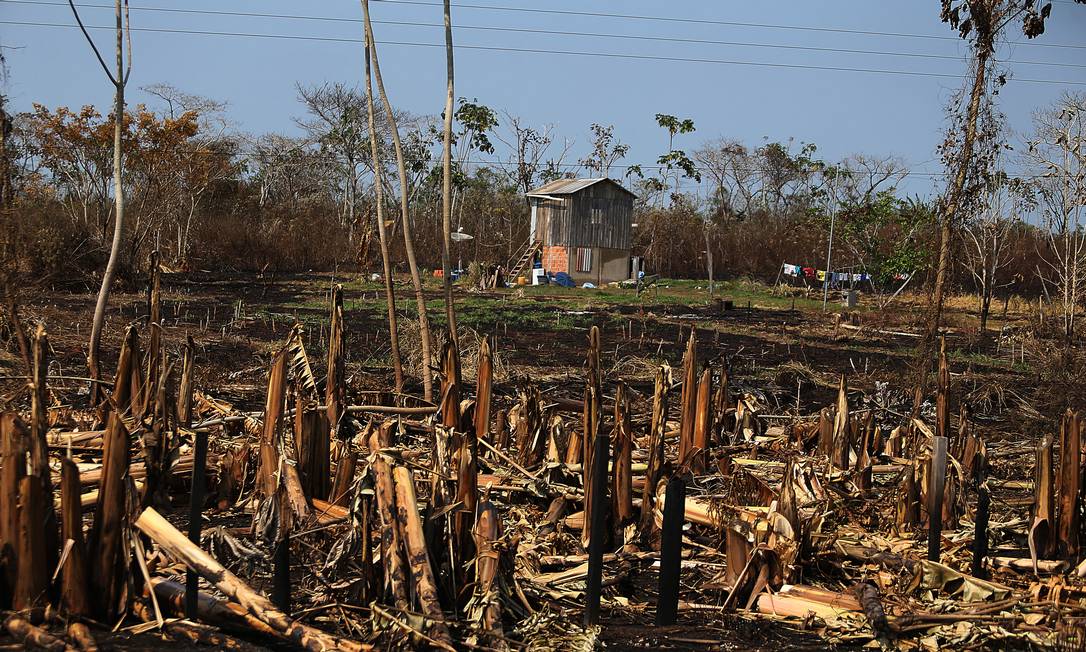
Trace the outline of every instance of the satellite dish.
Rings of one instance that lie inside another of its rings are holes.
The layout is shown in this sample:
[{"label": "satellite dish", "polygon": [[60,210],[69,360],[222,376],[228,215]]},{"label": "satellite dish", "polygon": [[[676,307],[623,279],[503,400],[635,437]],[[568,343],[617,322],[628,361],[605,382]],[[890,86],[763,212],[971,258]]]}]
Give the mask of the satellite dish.
[{"label": "satellite dish", "polygon": [[474,236],[465,233],[459,232],[454,232],[450,234],[452,240],[458,242],[473,240]]}]

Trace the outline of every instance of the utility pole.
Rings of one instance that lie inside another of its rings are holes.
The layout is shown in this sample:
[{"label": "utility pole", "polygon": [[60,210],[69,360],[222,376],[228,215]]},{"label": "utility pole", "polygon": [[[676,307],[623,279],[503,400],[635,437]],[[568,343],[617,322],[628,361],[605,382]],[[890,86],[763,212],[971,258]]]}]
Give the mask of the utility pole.
[{"label": "utility pole", "polygon": [[838,208],[838,201],[836,196],[838,176],[841,172],[838,170],[831,184],[831,190],[833,197],[833,209],[831,212],[831,221],[827,253],[827,259],[824,282],[823,312],[827,311],[829,285],[831,276],[832,250],[836,215]]}]

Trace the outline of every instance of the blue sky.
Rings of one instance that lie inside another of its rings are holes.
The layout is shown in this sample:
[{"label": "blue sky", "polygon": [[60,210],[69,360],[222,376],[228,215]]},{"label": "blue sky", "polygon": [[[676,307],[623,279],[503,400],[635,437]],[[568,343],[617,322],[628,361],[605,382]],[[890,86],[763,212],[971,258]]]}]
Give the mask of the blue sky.
[{"label": "blue sky", "polygon": [[[680,138],[676,145],[691,150],[706,139],[724,136],[756,145],[765,139],[815,142],[822,157],[836,159],[855,153],[899,155],[914,171],[940,172],[935,148],[945,126],[943,105],[962,79],[731,64],[595,57],[462,48],[457,51],[457,94],[522,117],[531,125],[553,124],[559,135],[577,140],[567,161],[575,162],[588,148],[590,122],[614,124],[619,138],[632,147],[625,163],[652,163],[668,144],[665,135],[652,116],[660,111],[694,119],[698,132]],[[862,68],[959,75],[966,71],[966,46],[938,18],[939,2],[871,0],[769,0],[757,2],[675,0],[671,2],[587,0],[467,0],[454,4],[455,42],[461,46],[556,50],[826,67]],[[296,132],[293,118],[301,114],[294,85],[338,81],[361,84],[362,44],[350,42],[135,31],[130,103],[150,100],[137,87],[164,82],[189,92],[227,101],[231,119],[241,130]],[[6,90],[16,111],[38,102],[51,106],[109,105],[112,91],[65,5],[56,0],[0,1],[0,37],[9,66]],[[255,0],[133,1],[133,27],[358,40],[360,8],[358,2]],[[1011,44],[1000,50],[1002,60],[1066,64],[1062,66],[1007,63],[1014,77],[999,97],[1012,129],[1028,130],[1031,112],[1054,101],[1064,91],[1086,92],[1086,85],[1024,82],[1026,78],[1086,84],[1086,6],[1056,0],[1047,33],[1033,44]],[[381,49],[382,67],[392,102],[414,114],[438,114],[445,100],[443,48],[385,44]],[[440,0],[372,1],[377,41],[442,44]],[[481,6],[620,14],[930,36],[926,38],[852,33],[486,9]],[[299,15],[347,20],[310,20],[145,11],[141,7]],[[81,12],[87,25],[109,25],[113,14],[109,0],[81,0]],[[739,44],[863,50],[941,56],[946,59],[812,51]],[[905,190],[926,194],[934,187],[929,176],[909,178]],[[110,50],[110,32],[91,30],[101,48]],[[731,45],[651,40],[664,38],[728,41]],[[69,27],[14,25],[10,22],[60,23]],[[571,35],[567,32],[620,35],[630,38]],[[551,31],[565,34],[516,32],[507,28]],[[1012,41],[1025,41],[1015,30]]]}]

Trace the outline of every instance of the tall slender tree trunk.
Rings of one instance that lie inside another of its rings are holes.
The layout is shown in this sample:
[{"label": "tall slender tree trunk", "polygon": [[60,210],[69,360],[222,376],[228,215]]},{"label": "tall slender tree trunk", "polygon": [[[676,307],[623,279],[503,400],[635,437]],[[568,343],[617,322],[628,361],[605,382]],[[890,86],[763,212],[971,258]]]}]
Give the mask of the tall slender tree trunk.
[{"label": "tall slender tree trunk", "polygon": [[447,74],[447,89],[444,120],[443,145],[443,157],[442,162],[443,172],[442,207],[443,243],[442,255],[443,279],[447,319],[450,341],[458,346],[458,336],[456,322],[456,315],[451,286],[451,232],[452,210],[452,173],[451,166],[452,128],[454,105],[454,60],[450,0],[443,0],[444,14]]},{"label": "tall slender tree trunk", "polygon": [[[115,5],[116,31],[116,56],[114,122],[113,180],[115,199],[115,220],[110,255],[103,275],[94,313],[88,350],[88,368],[91,379],[96,380],[100,378],[99,352],[106,309],[116,273],[119,260],[124,228],[124,202],[122,182],[122,137],[124,114],[124,93],[125,87],[123,23],[121,0],[116,0]],[[98,403],[100,384],[91,382],[91,405]]]},{"label": "tall slender tree trunk", "polygon": [[928,326],[918,348],[917,380],[919,391],[914,396],[914,412],[918,411],[926,389],[939,329],[941,325],[947,280],[950,269],[950,261],[954,226],[973,154],[979,110],[985,91],[987,66],[993,46],[982,37],[978,35],[974,82],[971,90],[964,136],[955,174],[940,216],[940,248],[937,268],[933,289]]},{"label": "tall slender tree trunk", "polygon": [[382,260],[390,338],[391,352],[396,391],[403,392],[403,375],[398,333],[395,292],[394,291],[387,232],[385,223],[382,168],[376,130],[376,124],[372,88],[370,53],[370,34],[366,29],[365,38],[366,44],[365,63],[366,98],[368,115],[368,126],[371,154],[373,162],[376,209],[376,215]]},{"label": "tall slender tree trunk", "polygon": [[394,112],[383,83],[376,46],[372,32],[368,0],[361,0],[363,9],[367,42],[372,59],[372,74],[385,109],[393,139],[400,184],[401,202],[401,213],[405,248],[416,297],[419,318],[422,362],[421,369],[425,400],[433,401],[431,362],[431,338],[424,294],[414,251],[409,211],[409,193],[407,176],[402,147]]},{"label": "tall slender tree trunk", "polygon": [[714,262],[711,244],[709,225],[705,224],[703,227],[703,233],[706,249],[706,260],[708,280],[709,296],[711,300],[715,294],[714,279]]}]

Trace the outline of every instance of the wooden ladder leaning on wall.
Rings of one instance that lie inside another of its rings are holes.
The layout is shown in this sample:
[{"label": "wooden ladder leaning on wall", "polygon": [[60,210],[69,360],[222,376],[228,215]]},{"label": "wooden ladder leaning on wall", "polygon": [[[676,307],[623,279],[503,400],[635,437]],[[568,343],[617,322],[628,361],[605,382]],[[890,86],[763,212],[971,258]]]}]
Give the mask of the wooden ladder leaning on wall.
[{"label": "wooden ladder leaning on wall", "polygon": [[512,283],[517,278],[534,259],[535,256],[542,247],[542,241],[538,240],[530,240],[518,261],[508,267],[509,271],[507,277]]}]

